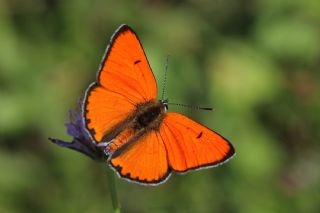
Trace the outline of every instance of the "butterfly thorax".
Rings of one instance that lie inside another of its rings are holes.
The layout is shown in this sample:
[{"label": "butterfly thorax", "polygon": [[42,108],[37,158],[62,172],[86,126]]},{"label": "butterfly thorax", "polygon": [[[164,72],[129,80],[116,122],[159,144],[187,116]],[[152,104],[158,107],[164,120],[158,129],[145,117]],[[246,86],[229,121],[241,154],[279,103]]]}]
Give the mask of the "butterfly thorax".
[{"label": "butterfly thorax", "polygon": [[147,102],[137,105],[137,109],[135,113],[134,126],[134,128],[138,130],[143,129],[158,129],[164,117],[166,109],[166,105],[164,102],[158,101],[160,102],[151,101]]}]

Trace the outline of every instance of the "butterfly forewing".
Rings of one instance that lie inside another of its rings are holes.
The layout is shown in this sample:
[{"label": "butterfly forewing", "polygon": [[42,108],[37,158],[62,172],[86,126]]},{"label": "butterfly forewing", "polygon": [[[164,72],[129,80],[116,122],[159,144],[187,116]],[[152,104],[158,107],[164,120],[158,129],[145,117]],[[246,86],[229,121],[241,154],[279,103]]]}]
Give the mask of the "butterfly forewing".
[{"label": "butterfly forewing", "polygon": [[107,52],[98,77],[99,81],[99,84],[108,89],[123,95],[133,103],[140,103],[155,99],[157,95],[157,88],[155,79],[142,47],[136,35],[132,29],[125,25],[122,25],[113,37],[113,38]]},{"label": "butterfly forewing", "polygon": [[167,113],[161,126],[160,133],[162,137],[167,151],[169,164],[172,169],[177,172],[185,172],[189,170],[212,166],[216,166],[224,162],[234,155],[234,150],[231,144],[224,138],[215,132],[179,113]]},{"label": "butterfly forewing", "polygon": [[157,94],[157,88],[155,79],[149,65],[143,49],[136,35],[132,29],[126,25],[122,25],[116,32],[112,38],[111,42],[106,51],[98,73],[98,79],[87,90],[84,102],[84,107],[83,111],[85,120],[85,124],[92,138],[96,143],[103,142],[107,142],[118,134],[121,130],[125,128],[130,119],[133,119],[132,114],[138,104],[155,99]]}]

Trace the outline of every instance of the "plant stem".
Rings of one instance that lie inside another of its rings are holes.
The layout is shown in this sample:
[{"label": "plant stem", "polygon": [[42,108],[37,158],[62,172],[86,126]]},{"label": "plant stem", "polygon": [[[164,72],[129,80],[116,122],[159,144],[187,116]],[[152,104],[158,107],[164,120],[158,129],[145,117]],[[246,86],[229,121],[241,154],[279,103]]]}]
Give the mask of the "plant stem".
[{"label": "plant stem", "polygon": [[115,179],[113,171],[109,168],[107,170],[108,182],[110,190],[110,192],[114,213],[121,213],[120,208],[119,200],[118,200],[116,188],[115,181]]}]

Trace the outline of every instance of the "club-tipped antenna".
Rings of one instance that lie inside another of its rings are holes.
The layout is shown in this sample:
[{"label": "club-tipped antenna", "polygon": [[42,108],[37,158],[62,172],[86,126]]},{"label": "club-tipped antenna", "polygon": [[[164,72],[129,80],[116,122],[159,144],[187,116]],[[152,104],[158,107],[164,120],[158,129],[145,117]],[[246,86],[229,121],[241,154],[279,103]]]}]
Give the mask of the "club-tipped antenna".
[{"label": "club-tipped antenna", "polygon": [[[166,104],[170,105],[174,105],[184,107],[191,108],[189,109],[204,110],[211,111],[214,109],[210,107],[205,107],[193,106],[185,104],[173,103],[167,103],[168,99],[167,99],[165,100]],[[168,67],[170,55],[167,55],[165,66],[165,73],[163,81],[162,93],[161,100],[164,100],[165,90],[166,92],[167,75]]]},{"label": "club-tipped antenna", "polygon": [[167,55],[166,59],[165,68],[165,72],[162,88],[162,93],[161,100],[165,99],[164,98],[166,86],[167,76],[167,72],[168,68],[169,60],[170,55]]},{"label": "club-tipped antenna", "polygon": [[206,110],[211,111],[214,109],[210,107],[206,107],[192,106],[184,104],[174,103],[168,103],[168,105],[174,105],[178,106],[185,107],[192,109],[201,110]]}]

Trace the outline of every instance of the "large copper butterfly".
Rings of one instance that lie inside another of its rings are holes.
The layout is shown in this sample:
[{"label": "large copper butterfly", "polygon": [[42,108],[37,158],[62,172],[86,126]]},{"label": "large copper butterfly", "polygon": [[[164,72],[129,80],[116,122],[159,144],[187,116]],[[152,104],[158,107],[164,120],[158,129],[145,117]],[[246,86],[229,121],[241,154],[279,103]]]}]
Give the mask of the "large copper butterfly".
[{"label": "large copper butterfly", "polygon": [[167,112],[168,104],[166,100],[157,101],[157,84],[141,44],[135,32],[128,25],[121,25],[115,32],[105,53],[97,75],[97,80],[90,85],[86,92],[83,105],[83,114],[85,126],[92,140],[99,146],[105,146],[105,152],[109,156],[108,162],[121,178],[147,185],[154,185],[164,182],[170,176],[171,172],[183,173],[188,171],[217,166],[225,162],[235,154],[234,148],[225,138],[208,128],[179,113]]}]

